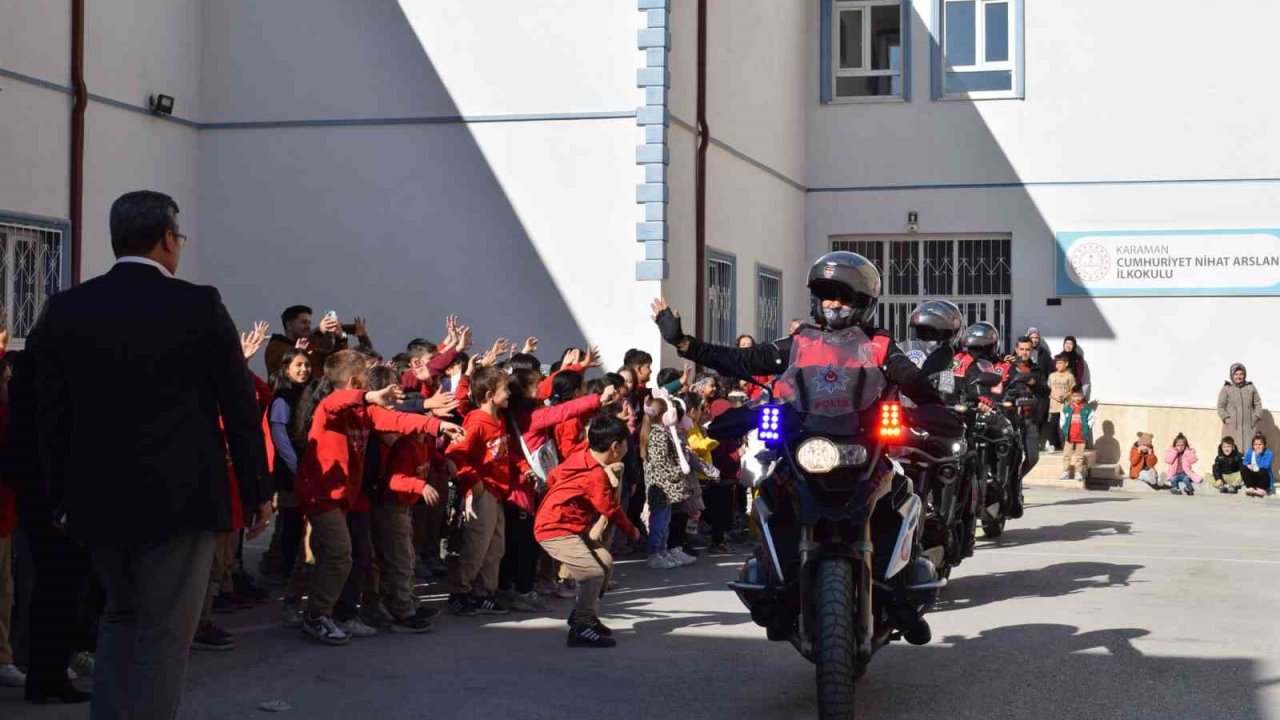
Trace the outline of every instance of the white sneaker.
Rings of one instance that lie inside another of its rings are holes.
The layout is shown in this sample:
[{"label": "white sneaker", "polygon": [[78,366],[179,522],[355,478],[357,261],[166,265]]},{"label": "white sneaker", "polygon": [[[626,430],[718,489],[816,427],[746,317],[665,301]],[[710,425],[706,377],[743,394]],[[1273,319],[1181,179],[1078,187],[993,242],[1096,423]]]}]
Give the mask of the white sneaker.
[{"label": "white sneaker", "polygon": [[1084,475],[1080,473],[1076,473],[1074,480],[1079,481],[1084,481],[1085,479]]},{"label": "white sneaker", "polygon": [[694,564],[697,559],[687,554],[680,548],[676,548],[668,552],[668,556],[680,566],[686,566]]},{"label": "white sneaker", "polygon": [[25,687],[26,677],[16,666],[10,664],[8,665],[0,666],[0,686],[21,688]]},{"label": "white sneaker", "polygon": [[677,566],[663,554],[650,555],[647,564],[650,569],[659,570],[669,570]]},{"label": "white sneaker", "polygon": [[666,560],[673,568],[682,567],[683,563],[675,557],[672,553],[673,552],[669,550],[661,554]]},{"label": "white sneaker", "polygon": [[340,630],[352,637],[370,637],[378,635],[378,630],[368,625],[358,618],[335,623]]},{"label": "white sneaker", "polygon": [[1069,472],[1063,472],[1060,477],[1060,480],[1068,480],[1072,477],[1071,476]]}]

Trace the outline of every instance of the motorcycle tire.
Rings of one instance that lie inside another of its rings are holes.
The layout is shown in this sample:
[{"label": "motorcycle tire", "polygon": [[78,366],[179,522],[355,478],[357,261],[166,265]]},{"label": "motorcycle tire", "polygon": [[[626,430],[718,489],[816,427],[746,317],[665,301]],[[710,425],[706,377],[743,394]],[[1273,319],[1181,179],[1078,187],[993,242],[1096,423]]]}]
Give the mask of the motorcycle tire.
[{"label": "motorcycle tire", "polygon": [[998,538],[1004,531],[1006,522],[1005,518],[1000,518],[998,521],[983,522],[984,538],[989,539]]},{"label": "motorcycle tire", "polygon": [[816,654],[816,674],[820,720],[854,720],[854,686],[857,673],[857,653],[854,627],[856,600],[853,568],[849,561],[841,558],[829,558],[821,561],[818,570],[817,585],[818,593]]}]

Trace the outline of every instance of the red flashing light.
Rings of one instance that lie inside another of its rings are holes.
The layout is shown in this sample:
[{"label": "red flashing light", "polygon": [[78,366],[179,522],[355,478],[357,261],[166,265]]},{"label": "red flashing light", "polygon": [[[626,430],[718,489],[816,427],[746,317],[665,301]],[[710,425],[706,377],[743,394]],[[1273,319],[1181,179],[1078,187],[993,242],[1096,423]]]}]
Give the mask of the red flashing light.
[{"label": "red flashing light", "polygon": [[902,440],[906,433],[907,428],[903,421],[903,416],[901,404],[897,402],[883,402],[880,407],[880,420],[877,432],[878,439],[887,442],[893,442]]}]

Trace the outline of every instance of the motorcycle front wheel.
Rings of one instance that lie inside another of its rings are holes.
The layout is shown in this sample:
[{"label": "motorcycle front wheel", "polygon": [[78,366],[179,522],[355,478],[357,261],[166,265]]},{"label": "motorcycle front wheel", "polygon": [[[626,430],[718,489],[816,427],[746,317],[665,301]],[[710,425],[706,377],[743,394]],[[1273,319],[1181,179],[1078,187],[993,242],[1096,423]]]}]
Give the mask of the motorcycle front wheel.
[{"label": "motorcycle front wheel", "polygon": [[818,591],[816,659],[816,673],[820,720],[854,720],[854,686],[856,674],[856,643],[854,630],[856,599],[853,568],[848,560],[841,558],[822,559],[818,568],[817,587]]}]

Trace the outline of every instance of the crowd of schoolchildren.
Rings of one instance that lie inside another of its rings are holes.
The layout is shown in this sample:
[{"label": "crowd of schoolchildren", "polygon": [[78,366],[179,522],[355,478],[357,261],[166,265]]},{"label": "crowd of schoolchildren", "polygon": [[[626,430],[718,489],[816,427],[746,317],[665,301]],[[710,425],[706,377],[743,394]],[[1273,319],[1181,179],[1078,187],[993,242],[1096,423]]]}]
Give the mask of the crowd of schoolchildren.
[{"label": "crowd of schoolchildren", "polygon": [[[345,326],[330,312],[313,329],[311,308],[299,305],[283,311],[284,333],[269,336],[263,322],[241,337],[247,361],[265,345],[266,379],[255,377],[279,518],[258,572],[283,584],[283,593],[272,593],[246,572],[243,561],[244,529],[221,534],[193,649],[233,650],[234,636],[219,626],[216,616],[261,604],[282,594],[283,624],[327,645],[346,645],[354,636],[429,632],[440,610],[420,603],[420,582],[447,582],[447,612],[460,616],[553,612],[555,599],[573,599],[567,644],[576,647],[611,647],[616,643],[598,615],[616,557],[645,551],[649,569],[668,570],[692,564],[698,555],[692,537],[706,527],[711,552],[726,552],[746,499],[739,482],[741,440],[713,441],[703,430],[715,414],[748,401],[746,387],[712,376],[695,376],[691,367],[653,371],[653,358],[643,350],[630,349],[617,372],[603,372],[597,349],[568,349],[544,372],[535,337],[518,349],[503,338],[473,354],[472,329],[450,316],[443,341],[411,340],[403,352],[387,359],[372,347],[363,318]],[[13,599],[11,539],[15,530],[13,496],[0,483],[0,685],[22,685],[7,635]]]}]

